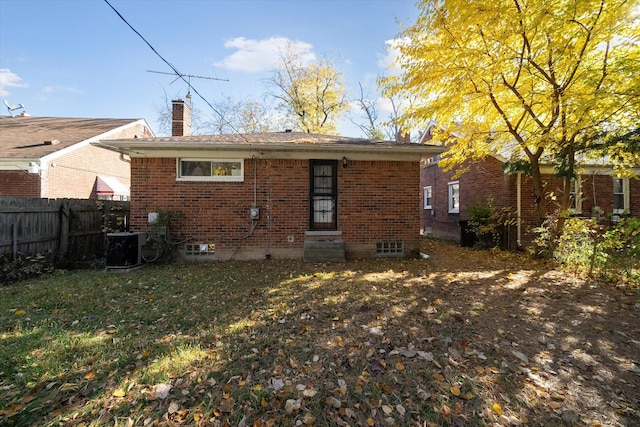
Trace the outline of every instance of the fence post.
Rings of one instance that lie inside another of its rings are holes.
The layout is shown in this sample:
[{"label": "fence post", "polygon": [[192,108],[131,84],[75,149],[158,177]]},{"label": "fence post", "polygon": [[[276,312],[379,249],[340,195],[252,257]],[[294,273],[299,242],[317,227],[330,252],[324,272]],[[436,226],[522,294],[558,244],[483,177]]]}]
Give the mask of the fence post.
[{"label": "fence post", "polygon": [[69,226],[70,224],[69,216],[70,218],[70,211],[69,202],[64,201],[61,206],[60,225],[59,259],[59,261],[62,262],[66,256],[68,252]]},{"label": "fence post", "polygon": [[18,235],[17,229],[17,225],[16,223],[12,223],[12,250],[13,260],[15,261],[17,258]]}]

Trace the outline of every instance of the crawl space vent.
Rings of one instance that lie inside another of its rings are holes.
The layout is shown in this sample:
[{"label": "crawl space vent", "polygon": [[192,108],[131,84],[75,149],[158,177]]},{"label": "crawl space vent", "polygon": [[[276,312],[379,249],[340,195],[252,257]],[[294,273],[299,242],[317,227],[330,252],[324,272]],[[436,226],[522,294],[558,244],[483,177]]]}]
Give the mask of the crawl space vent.
[{"label": "crawl space vent", "polygon": [[213,255],[215,252],[215,243],[201,243],[197,244],[185,244],[185,255],[192,256],[200,256]]},{"label": "crawl space vent", "polygon": [[376,242],[376,256],[400,256],[404,255],[404,246],[402,241],[394,241],[390,242]]}]

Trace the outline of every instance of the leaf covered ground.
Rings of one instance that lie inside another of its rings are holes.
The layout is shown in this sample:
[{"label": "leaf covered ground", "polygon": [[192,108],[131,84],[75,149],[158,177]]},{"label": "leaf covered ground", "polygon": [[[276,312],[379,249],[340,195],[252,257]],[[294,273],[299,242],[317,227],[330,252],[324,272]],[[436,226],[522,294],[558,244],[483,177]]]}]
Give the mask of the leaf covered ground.
[{"label": "leaf covered ground", "polygon": [[335,264],[310,264],[290,260],[154,265],[128,273],[93,271],[58,272],[51,276],[0,288],[0,425],[30,426],[167,425],[221,426],[442,426],[494,425],[563,426],[627,426],[640,425],[640,292],[632,287],[595,281],[561,271],[555,265],[530,260],[524,255],[462,248],[446,242],[425,240],[423,251],[429,259],[377,259]]}]

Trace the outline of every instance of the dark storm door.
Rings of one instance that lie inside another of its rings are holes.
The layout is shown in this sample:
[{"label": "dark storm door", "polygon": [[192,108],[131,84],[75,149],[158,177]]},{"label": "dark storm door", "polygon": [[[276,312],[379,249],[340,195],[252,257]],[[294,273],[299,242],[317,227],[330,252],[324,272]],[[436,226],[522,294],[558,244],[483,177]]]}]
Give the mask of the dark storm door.
[{"label": "dark storm door", "polygon": [[331,160],[310,160],[310,230],[337,230],[337,161]]}]

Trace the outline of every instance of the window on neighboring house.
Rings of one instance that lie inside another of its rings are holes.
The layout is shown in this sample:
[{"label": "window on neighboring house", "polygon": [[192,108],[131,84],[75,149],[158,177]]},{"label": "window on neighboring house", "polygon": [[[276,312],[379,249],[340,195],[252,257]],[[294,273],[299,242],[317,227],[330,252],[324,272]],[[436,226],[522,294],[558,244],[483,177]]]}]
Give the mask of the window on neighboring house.
[{"label": "window on neighboring house", "polygon": [[576,178],[571,179],[570,184],[569,209],[574,213],[578,214],[582,213],[582,200],[581,181],[581,177],[577,176]]},{"label": "window on neighboring house", "polygon": [[423,188],[424,205],[424,209],[432,209],[432,188],[431,186],[427,186]]},{"label": "window on neighboring house", "polygon": [[244,179],[244,162],[240,159],[178,159],[177,172],[177,179],[187,181],[212,181],[235,182],[242,182]]},{"label": "window on neighboring house", "polygon": [[628,213],[629,209],[629,182],[628,178],[613,178],[613,213],[616,214]]},{"label": "window on neighboring house", "polygon": [[459,181],[448,182],[448,213],[459,213],[460,194],[459,187]]}]

